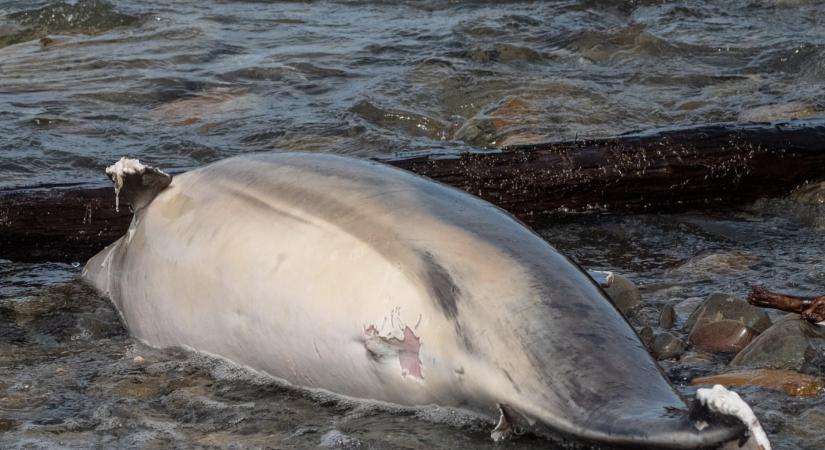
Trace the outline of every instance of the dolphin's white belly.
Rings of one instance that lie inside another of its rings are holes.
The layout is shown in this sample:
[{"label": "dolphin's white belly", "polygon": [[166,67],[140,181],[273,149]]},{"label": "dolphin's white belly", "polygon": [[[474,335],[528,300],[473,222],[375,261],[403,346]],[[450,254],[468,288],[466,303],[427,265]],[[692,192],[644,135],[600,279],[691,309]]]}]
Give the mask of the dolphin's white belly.
[{"label": "dolphin's white belly", "polygon": [[[467,262],[507,258],[460,227],[439,220],[424,210],[414,190],[400,179],[387,203],[355,179],[331,180],[294,167],[267,174],[250,161],[244,176],[215,178],[219,170],[195,171],[175,177],[174,182],[138,214],[128,234],[88,265],[91,272],[96,264],[111,264],[117,273],[108,273],[107,288],[133,334],[155,347],[184,346],[215,354],[302,386],[319,387],[351,396],[376,398],[405,404],[435,403],[453,405],[467,402],[459,374],[474,364],[455,344],[454,327],[434,303],[425,255],[438,255],[440,268],[455,278],[474,278],[482,289],[486,283],[491,300],[502,301],[520,277],[495,271],[480,273]],[[318,216],[300,195],[277,195],[278,187],[265,185],[259,177],[279,179],[279,185],[323,182],[340,202],[340,214]],[[368,223],[353,223],[368,216]]]}]

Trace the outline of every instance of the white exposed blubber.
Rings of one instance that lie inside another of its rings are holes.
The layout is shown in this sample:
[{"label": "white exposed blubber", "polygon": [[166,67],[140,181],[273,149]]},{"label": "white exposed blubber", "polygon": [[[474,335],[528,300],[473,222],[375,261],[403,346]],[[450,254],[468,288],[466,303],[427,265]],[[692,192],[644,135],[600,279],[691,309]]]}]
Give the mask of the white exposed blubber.
[{"label": "white exposed blubber", "polygon": [[749,405],[735,392],[728,390],[724,386],[716,384],[711,388],[701,388],[697,390],[696,398],[703,405],[707,407],[710,411],[725,415],[736,417],[746,425],[756,444],[762,450],[771,450],[771,445],[764,430]]},{"label": "white exposed blubber", "polygon": [[130,159],[124,156],[118,161],[106,168],[105,172],[113,180],[116,199],[116,211],[119,211],[119,197],[124,185],[124,180],[127,176],[141,174],[146,171],[146,166],[140,163],[140,161],[136,159]]}]

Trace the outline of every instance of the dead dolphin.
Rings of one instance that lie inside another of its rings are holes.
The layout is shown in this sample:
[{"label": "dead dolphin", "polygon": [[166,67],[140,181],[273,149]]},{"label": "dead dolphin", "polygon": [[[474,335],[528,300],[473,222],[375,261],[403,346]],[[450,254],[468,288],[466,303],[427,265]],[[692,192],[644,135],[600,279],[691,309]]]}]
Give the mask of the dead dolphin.
[{"label": "dead dolphin", "polygon": [[705,448],[740,439],[746,432],[741,422],[691,420],[685,401],[675,392],[628,323],[588,275],[533,232],[501,209],[466,193],[375,162],[326,155],[293,153],[235,157],[171,178],[161,172],[124,159],[109,170],[120,194],[128,197],[135,213],[127,234],[87,262],[83,276],[112,299],[132,334],[155,347],[183,346],[223,357],[301,386],[406,405],[434,404],[464,408],[500,418],[493,436],[502,437],[518,425],[552,438],[631,448]]}]

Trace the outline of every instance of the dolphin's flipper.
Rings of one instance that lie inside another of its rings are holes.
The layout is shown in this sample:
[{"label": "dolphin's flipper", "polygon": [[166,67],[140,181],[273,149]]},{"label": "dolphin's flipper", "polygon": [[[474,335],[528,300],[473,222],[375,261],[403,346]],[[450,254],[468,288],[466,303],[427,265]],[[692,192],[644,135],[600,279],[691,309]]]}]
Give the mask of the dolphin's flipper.
[{"label": "dolphin's flipper", "polygon": [[491,437],[494,442],[502,442],[511,439],[515,435],[513,427],[507,417],[507,415],[501,404],[498,405],[500,416],[498,423],[491,433]]},{"label": "dolphin's flipper", "polygon": [[499,420],[496,426],[492,431],[490,436],[494,442],[501,442],[509,440],[524,434],[529,425],[526,418],[521,416],[506,405],[499,403],[497,405],[500,415]]},{"label": "dolphin's flipper", "polygon": [[119,199],[122,192],[134,213],[147,205],[163,190],[171,183],[172,177],[159,169],[141,164],[139,160],[123,157],[118,161],[107,168],[106,173],[114,183],[116,198],[116,209],[119,209]]}]

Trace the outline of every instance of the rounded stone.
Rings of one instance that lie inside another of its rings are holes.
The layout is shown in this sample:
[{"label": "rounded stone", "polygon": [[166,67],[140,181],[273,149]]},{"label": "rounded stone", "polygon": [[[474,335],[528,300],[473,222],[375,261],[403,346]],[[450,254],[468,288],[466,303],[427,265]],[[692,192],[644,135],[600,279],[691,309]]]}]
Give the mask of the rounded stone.
[{"label": "rounded stone", "polygon": [[675,335],[669,332],[665,332],[656,335],[653,340],[652,345],[652,351],[657,359],[670,359],[677,358],[683,354],[686,348],[685,343]]},{"label": "rounded stone", "polygon": [[771,321],[767,313],[761,308],[755,307],[743,300],[729,294],[715,293],[709,296],[690,316],[685,325],[685,330],[692,330],[698,322],[711,322],[726,319],[739,321],[758,334],[764,331],[772,325]]},{"label": "rounded stone", "polygon": [[689,335],[689,340],[690,344],[699,350],[706,352],[717,353],[726,353],[737,352],[741,350],[750,343],[756,334],[742,323],[734,320],[721,320],[714,322],[699,323]]},{"label": "rounded stone", "polygon": [[649,326],[644,326],[639,332],[638,334],[642,342],[649,348],[651,348],[653,343],[654,335],[653,329]]},{"label": "rounded stone", "polygon": [[825,327],[819,326],[801,319],[795,314],[790,314],[776,321],[774,325],[756,338],[731,361],[730,366],[735,367],[785,369],[807,373],[820,374],[825,373]]},{"label": "rounded stone", "polygon": [[716,293],[708,297],[691,315],[685,325],[685,329],[689,331],[688,342],[700,351],[715,353],[724,352],[738,352],[744,348],[760,333],[767,329],[771,324],[770,318],[763,309],[752,306],[745,301],[730,295]]},{"label": "rounded stone", "polygon": [[675,310],[673,306],[669,304],[666,304],[660,309],[659,322],[660,327],[667,330],[672,328],[674,324],[676,319],[676,315]]},{"label": "rounded stone", "polygon": [[619,310],[625,315],[637,307],[641,301],[641,296],[639,290],[632,281],[621,275],[613,273],[612,279],[608,286],[603,288],[605,292]]}]

